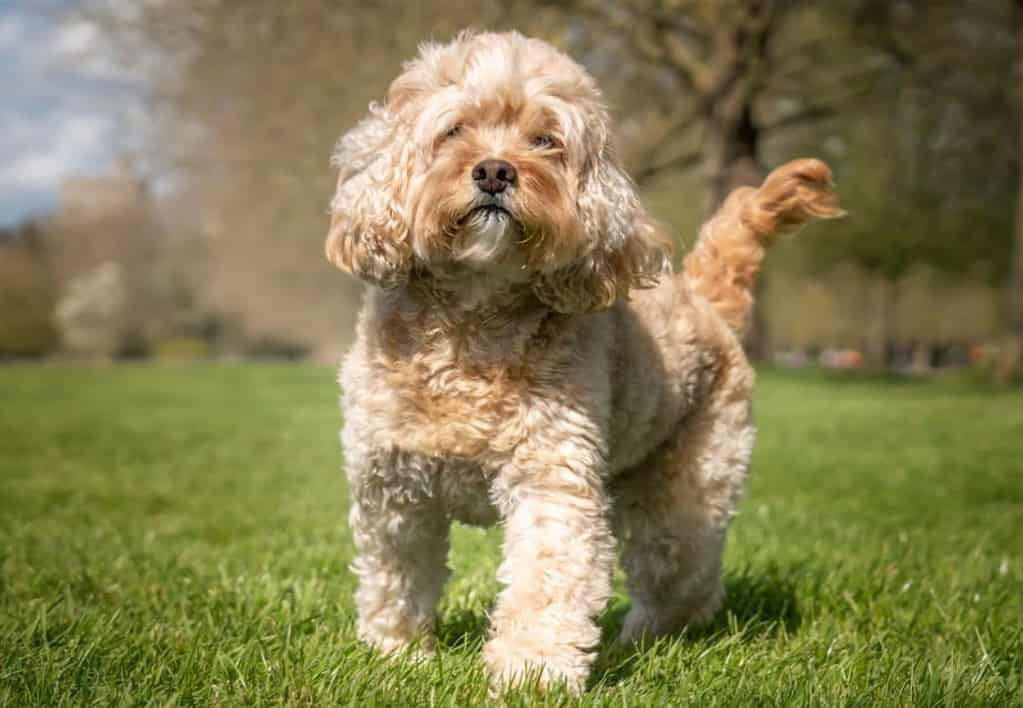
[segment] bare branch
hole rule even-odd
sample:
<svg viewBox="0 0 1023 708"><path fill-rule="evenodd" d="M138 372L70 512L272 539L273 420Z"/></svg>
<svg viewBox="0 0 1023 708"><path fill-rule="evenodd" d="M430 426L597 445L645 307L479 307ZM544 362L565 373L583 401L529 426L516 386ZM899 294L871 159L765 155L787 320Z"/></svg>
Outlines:
<svg viewBox="0 0 1023 708"><path fill-rule="evenodd" d="M712 83L710 66L699 58L695 54L682 38L676 32L663 30L658 33L659 41L663 47L668 58L676 68L688 77L688 82L693 89L702 96L707 94L711 90Z"/></svg>
<svg viewBox="0 0 1023 708"><path fill-rule="evenodd" d="M683 170L691 168L698 164L700 160L700 156L698 152L690 152L667 160L634 170L632 174L634 180L637 184L642 185L663 172L671 170Z"/></svg>
<svg viewBox="0 0 1023 708"><path fill-rule="evenodd" d="M555 3L573 10L613 32L627 43L639 58L647 62L670 69L683 85L700 94L709 71L677 34L675 27L648 8L639 8L634 5L597 3L567 0L563 3Z"/></svg>

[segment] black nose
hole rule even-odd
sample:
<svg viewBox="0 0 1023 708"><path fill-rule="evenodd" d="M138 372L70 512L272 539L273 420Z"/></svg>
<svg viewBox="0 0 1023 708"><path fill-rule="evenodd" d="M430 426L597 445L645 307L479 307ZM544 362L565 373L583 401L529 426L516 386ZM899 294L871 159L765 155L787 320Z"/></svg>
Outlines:
<svg viewBox="0 0 1023 708"><path fill-rule="evenodd" d="M514 184L517 178L517 173L513 165L507 161L494 159L486 159L477 164L472 171L472 177L478 188L483 191L493 195L503 192L509 185Z"/></svg>

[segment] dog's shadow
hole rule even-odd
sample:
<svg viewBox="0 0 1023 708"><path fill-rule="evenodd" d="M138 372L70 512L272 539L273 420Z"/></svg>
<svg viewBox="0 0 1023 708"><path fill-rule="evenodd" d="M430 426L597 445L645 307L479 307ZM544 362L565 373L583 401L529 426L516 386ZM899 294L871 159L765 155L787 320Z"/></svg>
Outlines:
<svg viewBox="0 0 1023 708"><path fill-rule="evenodd" d="M710 622L700 626L687 628L666 640L688 642L738 641L744 643L768 639L781 633L790 633L797 630L802 621L798 606L792 574L773 569L766 574L741 573L725 576L726 599L723 607ZM615 642L631 603L625 598L617 595L599 621L602 631L601 651L594 672L593 683L608 686L625 681L635 670L638 658L648 651L663 651L664 640L628 648L617 646ZM484 643L487 631L487 617L485 612L467 608L452 609L445 612L438 628L438 640L442 646L452 649L476 650Z"/></svg>
<svg viewBox="0 0 1023 708"><path fill-rule="evenodd" d="M648 652L662 652L668 650L672 642L701 643L711 644L724 641L736 641L746 643L767 640L781 633L795 632L802 623L792 576L775 571L764 575L741 574L725 576L726 599L723 607L709 623L685 628L675 635L629 647L619 646L615 642L631 604L626 598L613 605L600 620L602 631L602 648L595 667L592 681L594 685L612 686L628 679L637 668L638 660Z"/></svg>

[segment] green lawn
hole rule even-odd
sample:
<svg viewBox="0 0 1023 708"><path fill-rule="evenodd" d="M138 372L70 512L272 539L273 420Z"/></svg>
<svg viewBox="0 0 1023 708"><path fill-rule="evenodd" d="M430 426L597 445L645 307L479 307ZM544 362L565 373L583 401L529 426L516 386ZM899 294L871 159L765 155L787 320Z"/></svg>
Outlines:
<svg viewBox="0 0 1023 708"><path fill-rule="evenodd" d="M455 572L440 610L441 651L420 667L379 659L354 640L345 491L336 431L339 421L333 372L323 368L249 365L217 367L79 369L18 367L0 371L0 705L160 704L471 705L487 700L479 654L487 608L494 595L498 533L457 529L451 559ZM761 433L750 492L734 525L726 560L727 606L713 626L658 643L635 655L603 651L584 705L647 706L688 704L1023 705L1023 391L997 393L953 383L900 383L764 373L756 400ZM601 622L611 637L628 606L619 590ZM539 695L521 691L512 704L538 702ZM542 699L553 705L573 701L555 692Z"/></svg>

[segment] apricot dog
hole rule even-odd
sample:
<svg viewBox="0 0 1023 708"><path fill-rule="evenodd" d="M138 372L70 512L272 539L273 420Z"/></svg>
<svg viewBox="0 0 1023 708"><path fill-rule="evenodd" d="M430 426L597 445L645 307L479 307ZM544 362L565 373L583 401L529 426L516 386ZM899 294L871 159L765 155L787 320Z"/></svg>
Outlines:
<svg viewBox="0 0 1023 708"><path fill-rule="evenodd" d="M813 218L839 215L825 164L801 159L774 170L759 189L738 189L706 225L680 273L672 274L669 236L650 218L611 150L607 109L592 78L574 61L542 41L515 34L464 33L448 44L427 44L391 85L386 100L340 140L334 161L340 172L325 253L333 264L369 283L354 346L342 366L344 460L351 491L359 635L383 651L431 648L435 607L446 579L449 523L502 524L504 536L501 584L484 653L486 666L496 688L531 676L578 691L585 686L600 635L594 618L606 607L619 542L632 603L620 640L663 634L711 617L722 604L721 561L726 531L744 487L755 435L750 409L753 374L738 340L749 318L754 277L770 242Z"/></svg>

